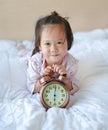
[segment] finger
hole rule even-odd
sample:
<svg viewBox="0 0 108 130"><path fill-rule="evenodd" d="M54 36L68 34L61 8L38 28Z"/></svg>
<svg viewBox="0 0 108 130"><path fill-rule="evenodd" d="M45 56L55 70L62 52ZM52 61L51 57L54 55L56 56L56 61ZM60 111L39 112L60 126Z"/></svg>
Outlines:
<svg viewBox="0 0 108 130"><path fill-rule="evenodd" d="M59 72L59 68L58 65L53 65L53 71L55 72Z"/></svg>
<svg viewBox="0 0 108 130"><path fill-rule="evenodd" d="M51 70L48 68L46 68L45 71L46 73L50 73Z"/></svg>
<svg viewBox="0 0 108 130"><path fill-rule="evenodd" d="M50 66L45 67L52 70L52 67Z"/></svg>
<svg viewBox="0 0 108 130"><path fill-rule="evenodd" d="M47 66L44 70L44 75L51 75L52 73L52 67L51 66Z"/></svg>

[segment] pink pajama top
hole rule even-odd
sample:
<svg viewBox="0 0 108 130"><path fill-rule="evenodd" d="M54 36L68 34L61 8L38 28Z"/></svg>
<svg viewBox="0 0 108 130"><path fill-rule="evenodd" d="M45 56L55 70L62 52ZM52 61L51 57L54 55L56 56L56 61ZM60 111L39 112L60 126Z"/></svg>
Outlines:
<svg viewBox="0 0 108 130"><path fill-rule="evenodd" d="M44 70L45 66L45 61L41 52L39 52L33 55L33 56L29 58L28 64L27 75L27 87L30 92L33 93L34 88L37 81L41 78L43 70ZM78 61L70 54L68 52L65 56L61 65L62 65L66 68L67 72L67 77L72 81L73 87L74 88L72 94L74 94L78 89L78 81L75 76L77 71L77 65Z"/></svg>

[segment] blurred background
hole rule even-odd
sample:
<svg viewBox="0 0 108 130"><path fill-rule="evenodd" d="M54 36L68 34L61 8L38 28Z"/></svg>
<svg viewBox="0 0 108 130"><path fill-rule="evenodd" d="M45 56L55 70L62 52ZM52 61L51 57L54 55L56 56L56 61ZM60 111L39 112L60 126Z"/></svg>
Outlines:
<svg viewBox="0 0 108 130"><path fill-rule="evenodd" d="M35 24L37 19L48 14L53 11L57 11L58 13L64 17L69 17L69 21L71 25L73 32L84 31L88 31L94 29L101 28L108 28L108 0L0 0L0 39L13 39L11 40L24 39L31 40L34 38L34 34Z"/></svg>

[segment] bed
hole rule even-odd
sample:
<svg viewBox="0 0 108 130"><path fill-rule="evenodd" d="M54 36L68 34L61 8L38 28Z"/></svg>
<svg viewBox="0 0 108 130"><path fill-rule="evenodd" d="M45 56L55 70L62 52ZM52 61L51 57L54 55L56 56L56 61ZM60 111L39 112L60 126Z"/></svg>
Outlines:
<svg viewBox="0 0 108 130"><path fill-rule="evenodd" d="M75 94L71 96L71 105L68 109L60 108L51 108L46 111L40 102L39 94L31 95L26 88L26 80L27 60L33 48L33 42L26 40L9 40L1 39L0 42L0 130L108 130L108 28L104 29L96 29L86 32L74 32L74 42L73 46L69 52L79 60L78 67L78 71L77 76L79 80L80 87L79 91ZM23 50L18 48L23 45L24 46Z"/></svg>

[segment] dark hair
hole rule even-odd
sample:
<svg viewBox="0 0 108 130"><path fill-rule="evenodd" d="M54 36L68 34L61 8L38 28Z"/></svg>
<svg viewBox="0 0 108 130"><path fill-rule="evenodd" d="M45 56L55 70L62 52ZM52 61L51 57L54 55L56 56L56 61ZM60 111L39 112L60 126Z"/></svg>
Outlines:
<svg viewBox="0 0 108 130"><path fill-rule="evenodd" d="M68 47L68 51L71 47L73 42L73 35L72 30L69 23L66 18L61 17L58 13L54 11L54 12L51 13L51 15L48 15L39 19L36 24L35 29L35 47L32 53L32 55L33 55L41 50L39 50L40 39L42 28L43 25L54 24L59 24L64 26L66 38L67 38Z"/></svg>

